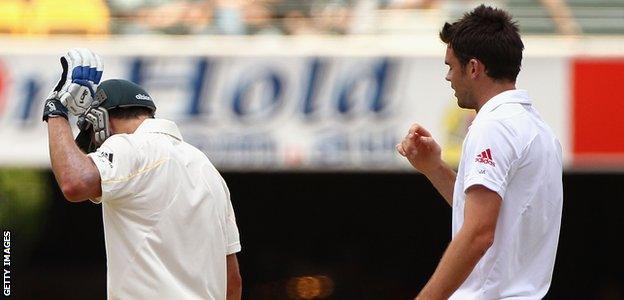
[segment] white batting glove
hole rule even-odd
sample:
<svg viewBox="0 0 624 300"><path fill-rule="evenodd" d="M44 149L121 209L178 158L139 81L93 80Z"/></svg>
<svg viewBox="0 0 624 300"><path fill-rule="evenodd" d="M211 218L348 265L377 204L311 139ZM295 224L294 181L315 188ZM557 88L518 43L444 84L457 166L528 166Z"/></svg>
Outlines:
<svg viewBox="0 0 624 300"><path fill-rule="evenodd" d="M84 48L73 48L65 55L60 58L63 72L59 81L54 89L47 98L50 99L58 99L69 111L73 115L78 115L83 114L90 105L94 98L96 89L100 82L103 71L103 65L99 56L88 49Z"/></svg>

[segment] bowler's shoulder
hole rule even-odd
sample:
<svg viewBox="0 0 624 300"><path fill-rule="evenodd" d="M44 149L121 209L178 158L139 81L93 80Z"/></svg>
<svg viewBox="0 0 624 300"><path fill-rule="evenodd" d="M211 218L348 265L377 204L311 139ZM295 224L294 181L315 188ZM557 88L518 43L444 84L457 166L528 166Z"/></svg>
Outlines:
<svg viewBox="0 0 624 300"><path fill-rule="evenodd" d="M483 130L491 130L497 128L504 129L507 131L521 131L533 125L534 122L528 109L522 103L504 103L495 107L491 110L476 119L473 125Z"/></svg>
<svg viewBox="0 0 624 300"><path fill-rule="evenodd" d="M494 110L486 118L482 118L477 122L473 123L470 129L470 139L474 139L478 140L485 139L505 144L513 145L513 148L519 153L528 146L531 142L540 132L539 126L536 122L521 104L514 103L510 104L502 105Z"/></svg>
<svg viewBox="0 0 624 300"><path fill-rule="evenodd" d="M521 120L528 117L528 113L521 103L504 103L497 106L487 113L482 119L497 122L507 123L511 121L517 120Z"/></svg>

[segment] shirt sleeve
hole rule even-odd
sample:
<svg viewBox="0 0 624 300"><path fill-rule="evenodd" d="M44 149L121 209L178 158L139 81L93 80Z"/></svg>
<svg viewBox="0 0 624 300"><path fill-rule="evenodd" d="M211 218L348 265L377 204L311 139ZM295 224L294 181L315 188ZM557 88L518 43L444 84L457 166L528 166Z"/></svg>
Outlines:
<svg viewBox="0 0 624 300"><path fill-rule="evenodd" d="M226 255L234 254L241 251L241 246L239 238L239 232L237 227L236 220L233 208L230 197L230 193L226 183L223 179L221 179L226 195L227 208L226 215Z"/></svg>
<svg viewBox="0 0 624 300"><path fill-rule="evenodd" d="M507 186L509 173L513 162L517 157L514 146L517 136L514 132L503 123L499 121L485 121L478 124L474 124L467 139L464 149L465 162L464 193L472 186L477 185L482 185L500 195L503 200Z"/></svg>
<svg viewBox="0 0 624 300"><path fill-rule="evenodd" d="M96 166L100 174L102 193L101 197L91 200L92 202L97 203L125 198L132 195L131 179L138 169L139 161L139 155L137 151L130 141L127 135L119 134L109 137L95 152L88 154Z"/></svg>

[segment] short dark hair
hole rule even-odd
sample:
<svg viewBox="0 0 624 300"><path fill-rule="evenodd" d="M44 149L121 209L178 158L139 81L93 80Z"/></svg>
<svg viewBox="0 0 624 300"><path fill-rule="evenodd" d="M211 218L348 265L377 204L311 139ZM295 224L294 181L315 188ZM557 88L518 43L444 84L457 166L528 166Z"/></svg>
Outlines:
<svg viewBox="0 0 624 300"><path fill-rule="evenodd" d="M137 118L141 116L146 116L149 118L154 118L154 113L151 109L147 107L137 106L130 106L128 107L116 107L108 110L109 117L119 119L132 119Z"/></svg>
<svg viewBox="0 0 624 300"><path fill-rule="evenodd" d="M457 21L451 24L445 23L440 33L440 39L451 47L462 66L466 65L470 59L475 58L482 62L486 68L486 74L495 80L501 80L506 79L515 82L521 66L523 45L516 22L512 21L511 16L503 10L490 7L484 5L480 5Z"/></svg>

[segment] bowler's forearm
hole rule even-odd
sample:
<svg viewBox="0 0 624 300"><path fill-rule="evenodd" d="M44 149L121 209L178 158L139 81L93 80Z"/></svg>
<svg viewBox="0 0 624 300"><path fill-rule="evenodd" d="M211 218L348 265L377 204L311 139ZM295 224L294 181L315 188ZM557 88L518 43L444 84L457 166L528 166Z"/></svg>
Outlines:
<svg viewBox="0 0 624 300"><path fill-rule="evenodd" d="M240 300L242 296L242 287L240 286L233 287L228 285L226 299L229 300Z"/></svg>
<svg viewBox="0 0 624 300"><path fill-rule="evenodd" d="M429 179L432 184L444 198L448 204L452 206L453 200L453 194L456 177L456 172L443 162L441 162L439 166L435 169L423 174Z"/></svg>
<svg viewBox="0 0 624 300"><path fill-rule="evenodd" d="M476 236L460 231L456 237L452 240L443 256L434 273L428 282L418 295L416 299L448 299L461 285L466 279L487 250L489 246Z"/></svg>
<svg viewBox="0 0 624 300"><path fill-rule="evenodd" d="M237 259L236 254L231 254L226 256L227 276L227 283L226 300L240 300L242 295L242 279L240 275L238 262Z"/></svg>

